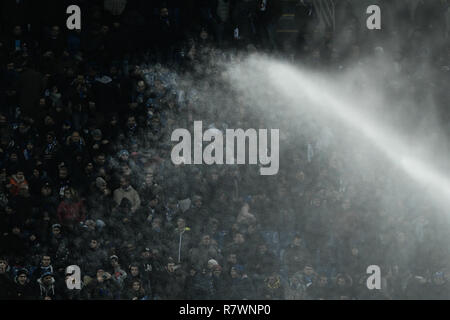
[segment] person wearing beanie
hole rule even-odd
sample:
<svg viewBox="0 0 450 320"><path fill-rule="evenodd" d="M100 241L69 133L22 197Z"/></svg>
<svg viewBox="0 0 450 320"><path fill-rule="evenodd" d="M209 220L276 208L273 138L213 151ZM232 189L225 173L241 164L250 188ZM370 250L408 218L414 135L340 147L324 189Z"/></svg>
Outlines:
<svg viewBox="0 0 450 320"><path fill-rule="evenodd" d="M41 256L41 260L40 264L33 273L32 281L34 282L38 280L37 279L41 278L42 275L49 272L52 273L54 272L50 255L46 254L45 254ZM61 228L61 226L57 224L52 225L52 229Z"/></svg>
<svg viewBox="0 0 450 320"><path fill-rule="evenodd" d="M33 288L31 283L30 282L28 274L28 270L24 269L19 269L21 270L18 270L16 275L14 279L14 286L11 293L10 299L15 300L30 300L35 299L35 296L33 292Z"/></svg>
<svg viewBox="0 0 450 320"><path fill-rule="evenodd" d="M44 300L53 300L57 299L56 288L55 284L56 282L52 272L48 271L49 272L46 272L37 280L38 286L39 299Z"/></svg>

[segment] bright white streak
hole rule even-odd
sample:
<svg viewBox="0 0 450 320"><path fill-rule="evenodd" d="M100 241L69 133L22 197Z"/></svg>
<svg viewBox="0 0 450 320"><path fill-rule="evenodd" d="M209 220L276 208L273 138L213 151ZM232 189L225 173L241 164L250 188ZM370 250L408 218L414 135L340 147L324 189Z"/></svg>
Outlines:
<svg viewBox="0 0 450 320"><path fill-rule="evenodd" d="M442 201L449 202L450 198L450 181L445 175L435 169L413 152L412 147L393 133L368 117L357 111L356 107L365 104L360 101L353 101L339 92L339 85L329 83L312 75L298 71L292 66L268 60L253 58L249 62L251 68L263 73L273 87L277 89L283 97L288 99L288 107L299 110L299 101L306 101L310 104L309 111L323 112L340 120L360 132L391 160L395 164L399 166L411 177L430 191Z"/></svg>

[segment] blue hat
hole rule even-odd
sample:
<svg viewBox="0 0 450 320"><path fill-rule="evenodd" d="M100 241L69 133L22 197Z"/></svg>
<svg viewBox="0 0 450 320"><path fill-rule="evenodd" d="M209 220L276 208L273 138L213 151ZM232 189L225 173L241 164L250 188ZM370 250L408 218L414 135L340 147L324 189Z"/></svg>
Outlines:
<svg viewBox="0 0 450 320"><path fill-rule="evenodd" d="M42 279L48 276L52 276L53 278L53 273L49 271L44 272L41 276L41 280Z"/></svg>

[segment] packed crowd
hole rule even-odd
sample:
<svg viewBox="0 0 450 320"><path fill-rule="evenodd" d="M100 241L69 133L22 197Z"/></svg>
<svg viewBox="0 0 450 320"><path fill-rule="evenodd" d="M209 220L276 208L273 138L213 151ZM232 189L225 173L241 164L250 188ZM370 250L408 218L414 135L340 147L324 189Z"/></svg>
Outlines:
<svg viewBox="0 0 450 320"><path fill-rule="evenodd" d="M219 60L236 61L241 53L260 51L292 57L293 51L285 52L275 36L275 25L281 14L280 1L221 0L209 1L128 1L124 0L68 1L82 6L82 31L68 31L65 27L67 1L27 1L3 0L1 10L0 83L0 299L117 299L140 300L182 299L353 299L450 298L447 229L434 207L412 206L410 198L393 195L395 214L380 209L379 186L388 184L389 174L371 179L369 174L342 179L340 169L349 163L343 152L324 152L322 140L296 139L296 145L281 153L280 173L273 178L262 177L253 166L197 166L175 165L170 161L171 143L170 136L174 128L189 128L194 120L203 120L219 128L245 128L266 121L215 77L220 67L210 61ZM333 68L361 55L357 37L342 51L326 33L320 42L314 33L314 1L299 1L298 8L308 23L301 22L295 58L312 66L320 64ZM383 269L383 290L368 290L366 268L374 263ZM81 289L70 290L66 283L69 265L78 265L81 271ZM435 68L441 72L448 72L450 53L439 48ZM218 92L229 97L226 108L213 108L214 96L204 92ZM306 123L299 136L325 136ZM410 36L420 38L427 25ZM408 73L410 60L399 61Z"/></svg>

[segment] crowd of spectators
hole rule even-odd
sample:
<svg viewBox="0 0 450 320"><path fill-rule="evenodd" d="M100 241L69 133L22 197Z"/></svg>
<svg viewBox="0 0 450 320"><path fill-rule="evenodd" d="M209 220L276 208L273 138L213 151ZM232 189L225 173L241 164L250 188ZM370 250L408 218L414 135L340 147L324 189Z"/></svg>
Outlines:
<svg viewBox="0 0 450 320"><path fill-rule="evenodd" d="M363 49L356 34L343 51L329 32L320 37L315 32L314 1L298 1L298 13L300 30L296 45L284 47L276 37L275 26L281 15L281 2L272 0L156 1L123 0L55 1L4 0L1 5L0 78L0 299L118 299L141 300L179 299L353 299L450 298L448 264L450 256L445 242L447 230L431 207L412 207L405 197L394 198L396 215L378 209L377 186L389 179L388 175L371 179L369 174L343 182L339 175L339 167L348 160L332 152L320 153L320 143L297 139L297 146L280 154L294 161L282 161L279 174L274 178L260 177L254 167L174 165L170 159L170 135L175 127L187 128L196 120L239 128L252 127L261 120L238 97L224 109L209 107L215 102L202 99L202 92L227 91L222 82L213 80L218 68L211 60L222 59L234 60L242 52L260 51L296 59L311 66L320 65L334 68L357 60ZM79 4L82 10L82 30L68 31L65 25L65 10L68 4ZM381 265L383 272L383 290L368 290L366 269L371 264ZM80 266L82 286L81 290L70 290L66 284L66 268L71 265ZM433 53L437 72L449 72L449 48L441 48ZM423 39L431 26L423 24L409 36ZM398 60L409 71L410 60ZM191 81L188 86L182 79L187 75ZM346 31L355 31L355 25L348 25Z"/></svg>

